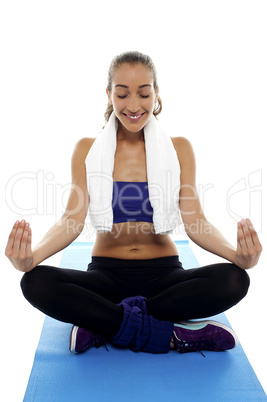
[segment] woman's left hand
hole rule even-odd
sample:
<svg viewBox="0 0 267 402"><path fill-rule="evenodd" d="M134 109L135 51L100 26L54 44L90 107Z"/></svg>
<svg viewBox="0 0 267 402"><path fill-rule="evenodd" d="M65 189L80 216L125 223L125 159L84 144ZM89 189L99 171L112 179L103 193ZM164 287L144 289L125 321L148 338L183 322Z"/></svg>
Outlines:
<svg viewBox="0 0 267 402"><path fill-rule="evenodd" d="M242 219L238 224L237 237L236 263L241 269L248 269L253 267L257 264L261 254L262 250L262 246L260 242L257 234L250 220L246 218L246 220Z"/></svg>

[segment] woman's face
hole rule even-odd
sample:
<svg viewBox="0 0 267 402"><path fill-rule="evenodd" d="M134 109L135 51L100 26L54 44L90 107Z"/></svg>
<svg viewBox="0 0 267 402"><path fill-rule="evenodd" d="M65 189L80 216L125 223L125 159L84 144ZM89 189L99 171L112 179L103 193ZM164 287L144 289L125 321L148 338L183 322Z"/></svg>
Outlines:
<svg viewBox="0 0 267 402"><path fill-rule="evenodd" d="M132 65L128 63L124 63L116 70L113 77L111 94L107 91L109 100L113 105L114 112L120 123L130 132L140 132L147 123L153 113L154 108L158 98L158 90L155 94L153 79L153 75L147 67L140 63Z"/></svg>

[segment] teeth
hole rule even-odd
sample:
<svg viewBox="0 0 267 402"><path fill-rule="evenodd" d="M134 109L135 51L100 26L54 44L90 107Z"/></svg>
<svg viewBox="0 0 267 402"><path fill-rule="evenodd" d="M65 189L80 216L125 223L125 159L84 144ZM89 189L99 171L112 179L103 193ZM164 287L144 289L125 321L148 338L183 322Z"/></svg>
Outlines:
<svg viewBox="0 0 267 402"><path fill-rule="evenodd" d="M140 117L141 115L134 116L126 115L129 117L133 119L136 119Z"/></svg>

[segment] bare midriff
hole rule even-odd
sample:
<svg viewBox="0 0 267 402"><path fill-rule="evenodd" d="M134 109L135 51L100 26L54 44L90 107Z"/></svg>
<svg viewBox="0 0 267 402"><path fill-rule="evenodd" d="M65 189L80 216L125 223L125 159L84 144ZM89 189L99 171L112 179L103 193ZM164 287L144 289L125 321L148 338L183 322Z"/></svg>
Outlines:
<svg viewBox="0 0 267 402"><path fill-rule="evenodd" d="M169 256L178 255L178 251L176 245L169 235L156 234L152 223L148 222L124 222L114 224L111 232L97 233L96 238L92 252L92 256L98 256L125 259L149 259Z"/></svg>

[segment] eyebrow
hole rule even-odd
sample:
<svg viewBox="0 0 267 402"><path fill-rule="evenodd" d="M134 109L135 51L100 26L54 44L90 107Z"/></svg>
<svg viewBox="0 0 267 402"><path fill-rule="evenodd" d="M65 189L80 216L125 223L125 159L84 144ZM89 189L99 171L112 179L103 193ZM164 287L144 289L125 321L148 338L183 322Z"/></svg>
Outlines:
<svg viewBox="0 0 267 402"><path fill-rule="evenodd" d="M130 88L128 86L120 84L119 84L114 87ZM151 87L151 85L149 84L145 84L138 87L139 88L143 88L148 86Z"/></svg>

